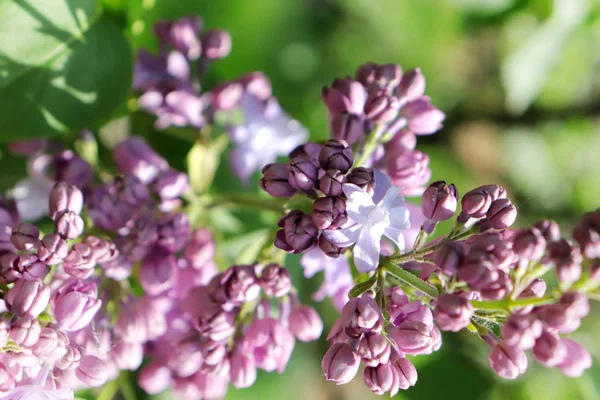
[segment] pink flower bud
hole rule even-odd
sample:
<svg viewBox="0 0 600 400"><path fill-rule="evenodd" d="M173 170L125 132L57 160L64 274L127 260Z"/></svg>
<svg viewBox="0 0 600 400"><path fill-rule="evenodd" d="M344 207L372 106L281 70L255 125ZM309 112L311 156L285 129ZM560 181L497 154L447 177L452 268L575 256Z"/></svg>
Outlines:
<svg viewBox="0 0 600 400"><path fill-rule="evenodd" d="M77 368L79 365L82 357L80 352L77 348L72 346L68 346L65 353L61 359L56 362L56 367L62 370L66 370L67 369L71 370Z"/></svg>
<svg viewBox="0 0 600 400"><path fill-rule="evenodd" d="M31 347L32 353L41 359L47 362L55 362L63 357L67 351L68 339L63 333L51 328L46 327L41 330L38 341Z"/></svg>
<svg viewBox="0 0 600 400"><path fill-rule="evenodd" d="M423 194L422 199L422 207L423 215L430 220L437 221L447 220L453 216L456 210L458 193L454 184L448 185L443 181L438 181L429 185Z"/></svg>
<svg viewBox="0 0 600 400"><path fill-rule="evenodd" d="M84 223L82 218L77 214L71 211L64 211L59 213L58 213L55 219L55 228L57 233L66 239L75 239L83 233L84 227Z"/></svg>
<svg viewBox="0 0 600 400"><path fill-rule="evenodd" d="M365 133L365 122L362 116L352 114L342 113L333 115L330 122L330 127L333 137L338 140L343 140L350 145L354 144L364 137Z"/></svg>
<svg viewBox="0 0 600 400"><path fill-rule="evenodd" d="M461 201L462 209L463 213L474 218L480 218L484 217L490 208L492 202L500 198L506 198L506 193L503 187L496 185L484 185L468 192L464 195Z"/></svg>
<svg viewBox="0 0 600 400"><path fill-rule="evenodd" d="M55 221L59 214L67 211L71 211L76 214L80 214L83 206L83 197L82 193L78 188L63 181L59 181L55 185L49 195L49 215Z"/></svg>
<svg viewBox="0 0 600 400"><path fill-rule="evenodd" d="M283 372L291 355L295 342L294 337L291 332L282 325L281 322L272 318L264 318L254 320L249 327L246 336L247 345L253 353L255 364L260 368L268 372L276 369L279 373Z"/></svg>
<svg viewBox="0 0 600 400"><path fill-rule="evenodd" d="M113 150L113 158L117 166L122 173L132 175L144 183L149 183L155 179L160 171L168 169L168 164L166 160L158 155L147 143L145 140L137 136L131 136L117 145Z"/></svg>
<svg viewBox="0 0 600 400"><path fill-rule="evenodd" d="M513 224L517 216L517 212L516 208L509 199L505 198L493 201L486 215L488 220L493 228L498 230L507 228Z"/></svg>
<svg viewBox="0 0 600 400"><path fill-rule="evenodd" d="M512 314L505 322L502 328L502 335L503 339L508 345L517 346L525 350L532 348L535 344L537 339L542 333L542 322L533 315L528 315Z"/></svg>
<svg viewBox="0 0 600 400"><path fill-rule="evenodd" d="M569 377L573 377L574 378L582 376L585 370L589 369L592 365L592 358L587 349L586 349L578 343L570 339L561 339L566 349L566 357L558 366L562 373Z"/></svg>
<svg viewBox="0 0 600 400"><path fill-rule="evenodd" d="M581 263L583 260L579 248L575 247L571 242L565 239L560 239L560 240L553 242L548 245L548 257L554 264L558 278L560 282L569 285L577 281L581 277L582 269Z"/></svg>
<svg viewBox="0 0 600 400"><path fill-rule="evenodd" d="M554 367L561 363L567 355L567 349L557 333L554 332L547 329L543 329L540 334L540 335L535 341L532 352L536 360L546 367Z"/></svg>
<svg viewBox="0 0 600 400"><path fill-rule="evenodd" d="M91 247L81 241L80 243L75 243L64 260L63 267L66 273L76 278L86 279L92 275L96 262L94 258L94 253Z"/></svg>
<svg viewBox="0 0 600 400"><path fill-rule="evenodd" d="M402 193L407 196L419 196L423 194L425 186L431 177L431 171L429 167L429 157L423 152L419 150L405 150L399 152L392 157L388 157L387 165L388 173L393 182L397 186L404 187Z"/></svg>
<svg viewBox="0 0 600 400"><path fill-rule="evenodd" d="M597 211L587 213L583 215L580 222L573 230L573 237L579 245L582 253L586 258L591 259L600 258L600 210L595 210Z"/></svg>
<svg viewBox="0 0 600 400"><path fill-rule="evenodd" d="M17 249L27 251L36 248L39 240L39 229L35 225L28 223L20 223L13 228L11 237L11 241Z"/></svg>
<svg viewBox="0 0 600 400"><path fill-rule="evenodd" d="M5 300L11 312L18 316L23 316L31 318L35 318L44 311L50 299L50 288L40 280L30 280L20 279L15 282L13 287L6 293Z"/></svg>
<svg viewBox="0 0 600 400"><path fill-rule="evenodd" d="M424 95L425 89L425 79L420 69L416 68L408 71L402 76L400 83L397 90L399 96L406 98L406 100L411 101L415 100L419 98Z"/></svg>
<svg viewBox="0 0 600 400"><path fill-rule="evenodd" d="M321 365L324 374L328 381L333 381L338 385L344 384L350 382L356 375L360 366L360 358L348 343L336 343L331 346L323 358Z"/></svg>
<svg viewBox="0 0 600 400"><path fill-rule="evenodd" d="M66 242L57 234L46 234L38 244L37 251L37 255L40 261L44 262L48 265L56 265L63 261L67 256L69 250Z"/></svg>
<svg viewBox="0 0 600 400"><path fill-rule="evenodd" d="M232 40L229 32L222 30L213 30L205 33L202 39L202 45L203 53L208 59L213 60L220 59L228 56L231 51L232 45Z"/></svg>
<svg viewBox="0 0 600 400"><path fill-rule="evenodd" d="M254 300L259 296L261 288L258 282L258 279L255 273L255 267L251 265L235 265L230 267L227 271L214 277L209 284L211 291L211 297L220 304L229 303L239 305L245 302Z"/></svg>
<svg viewBox="0 0 600 400"><path fill-rule="evenodd" d="M417 371L415 367L408 359L402 357L395 360L392 364L397 374L398 383L397 384L399 389L405 390L415 385L417 380ZM392 390L392 395L396 394Z"/></svg>
<svg viewBox="0 0 600 400"><path fill-rule="evenodd" d="M108 379L108 368L104 362L95 356L85 355L87 356L82 357L80 364L77 368L76 373L77 378L87 385L93 387L97 387L103 385Z"/></svg>
<svg viewBox="0 0 600 400"><path fill-rule="evenodd" d="M323 329L323 322L314 308L303 305L294 308L290 314L289 319L289 329L297 339L303 342L310 342L316 340L321 336Z"/></svg>
<svg viewBox="0 0 600 400"><path fill-rule="evenodd" d="M0 364L0 392L8 392L14 389L15 385L15 381L12 375L10 374L8 370L4 365Z"/></svg>
<svg viewBox="0 0 600 400"><path fill-rule="evenodd" d="M146 392L151 395L157 394L167 389L171 382L171 373L168 368L155 362L147 365L142 368L138 376L138 382L141 388Z"/></svg>
<svg viewBox="0 0 600 400"><path fill-rule="evenodd" d="M364 335L360 341L357 349L357 353L361 358L364 364L371 367L374 367L380 364L385 364L390 360L391 348L386 338L378 333L369 333Z"/></svg>
<svg viewBox="0 0 600 400"><path fill-rule="evenodd" d="M38 341L41 331L41 327L38 321L34 319L24 318L19 318L13 322L11 327L9 337L16 343L28 347L32 346Z"/></svg>
<svg viewBox="0 0 600 400"><path fill-rule="evenodd" d="M259 282L265 294L276 297L281 297L289 293L292 286L290 273L286 268L274 263L270 263L261 272Z"/></svg>
<svg viewBox="0 0 600 400"><path fill-rule="evenodd" d="M401 113L407 120L409 130L418 135L426 135L434 133L442 127L442 123L445 118L445 114L431 104L429 99L425 97L421 97L408 103L401 109Z"/></svg>
<svg viewBox="0 0 600 400"><path fill-rule="evenodd" d="M139 272L139 277L140 283L145 292L153 296L159 295L172 287L175 279L175 274L177 267L177 261L173 255L162 251L154 251L145 257L141 265Z"/></svg>
<svg viewBox="0 0 600 400"><path fill-rule="evenodd" d="M396 327L389 327L388 332L390 336L394 341L399 349L404 352L410 354L422 354L430 349L434 341L434 334L431 328L422 322L410 321L405 321Z"/></svg>
<svg viewBox="0 0 600 400"><path fill-rule="evenodd" d="M230 356L230 366L231 364L230 376L232 384L238 389L240 389L252 386L256 380L257 374L256 366L251 358L242 351L240 350L234 349Z"/></svg>
<svg viewBox="0 0 600 400"><path fill-rule="evenodd" d="M382 316L378 306L374 299L367 295L355 298L351 298L344 307L341 314L341 320L347 335L352 338L358 338L364 333L373 331L378 332L382 329Z"/></svg>
<svg viewBox="0 0 600 400"><path fill-rule="evenodd" d="M469 325L471 316L473 315L473 308L467 298L454 294L442 294L437 298L435 308L433 314L436 322L440 329L447 331L457 332Z"/></svg>
<svg viewBox="0 0 600 400"><path fill-rule="evenodd" d="M539 260L543 255L546 248L546 241L541 231L535 228L525 229L519 231L515 236L513 240L513 249L522 259L531 260Z"/></svg>
<svg viewBox="0 0 600 400"><path fill-rule="evenodd" d="M511 346L503 342L499 342L493 346L489 355L488 358L491 368L500 376L506 379L515 379L526 371L528 362L527 357L523 350L516 346Z"/></svg>
<svg viewBox="0 0 600 400"><path fill-rule="evenodd" d="M452 241L443 245L440 249L435 252L435 262L438 267L447 275L452 276L456 273L458 268L461 264L464 257L464 248L460 242L452 242Z"/></svg>
<svg viewBox="0 0 600 400"><path fill-rule="evenodd" d="M81 329L88 325L101 307L102 301L97 298L97 289L95 283L85 284L81 281L73 280L58 289L54 299L53 308L53 312L58 323L62 330L69 331L76 331Z"/></svg>
<svg viewBox="0 0 600 400"><path fill-rule="evenodd" d="M393 366L387 362L386 364L380 364L374 367L368 366L363 370L363 378L366 386L375 394L380 395L390 391L395 384Z"/></svg>

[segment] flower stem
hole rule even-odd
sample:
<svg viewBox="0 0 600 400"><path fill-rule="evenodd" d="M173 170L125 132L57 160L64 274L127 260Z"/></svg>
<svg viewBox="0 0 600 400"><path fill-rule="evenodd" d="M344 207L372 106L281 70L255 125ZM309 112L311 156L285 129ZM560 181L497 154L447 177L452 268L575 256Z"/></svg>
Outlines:
<svg viewBox="0 0 600 400"><path fill-rule="evenodd" d="M547 296L539 298L535 297L523 298L512 300L509 297L501 300L493 300L471 301L472 306L477 309L490 310L503 310L508 311L529 306L537 306L550 304L556 301L556 296Z"/></svg>
<svg viewBox="0 0 600 400"><path fill-rule="evenodd" d="M380 262L381 262L381 268L385 269L386 271L399 280L409 285L423 293L429 297L433 299L438 296L438 292L436 288L430 285L416 276L409 272L392 263L389 258L382 258Z"/></svg>
<svg viewBox="0 0 600 400"><path fill-rule="evenodd" d="M251 194L241 193L235 193L229 194L210 195L207 208L215 207L221 205L232 205L242 207L283 213L284 209L284 201L277 199L262 198Z"/></svg>
<svg viewBox="0 0 600 400"><path fill-rule="evenodd" d="M361 154L354 164L355 167L359 167L366 163L368 159L376 150L379 143L380 133L379 129L376 128L368 135Z"/></svg>

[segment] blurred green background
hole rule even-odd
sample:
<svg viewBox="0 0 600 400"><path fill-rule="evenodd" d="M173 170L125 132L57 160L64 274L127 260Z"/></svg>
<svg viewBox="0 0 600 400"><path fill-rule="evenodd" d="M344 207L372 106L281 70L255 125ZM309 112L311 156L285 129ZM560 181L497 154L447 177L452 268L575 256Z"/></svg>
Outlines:
<svg viewBox="0 0 600 400"><path fill-rule="evenodd" d="M337 77L351 75L363 62L398 63L406 69L420 66L427 79L427 95L448 115L443 129L434 136L419 138L418 147L430 155L433 178L455 182L462 193L480 183L503 183L519 208L521 227L543 217L557 219L567 230L582 212L600 207L600 0L101 0L99 5L86 0L91 16L100 11L108 27L100 35L115 35L114 26L124 32L133 52L140 48L157 49L151 26L159 19L174 19L189 13L203 16L206 27L227 29L233 37L232 55L212 65L205 87L250 71L263 70L272 81L274 92L285 110L309 129L314 140L328 137L325 106L320 102L320 89ZM476 338L459 334L445 335L443 348L433 355L414 358L420 376L416 387L396 397L416 400L437 398L460 399L600 399L600 346L598 313L593 313L576 335L596 357L594 367L578 380L566 378L554 369L544 369L532 361L528 373L513 383L499 380L487 366L485 345ZM229 392L227 399L360 399L372 397L359 378L341 388L324 381L319 361L327 346L324 340L311 344L298 343L285 375L261 374L254 388ZM146 136L174 166L183 169L190 143L152 129L152 118L135 112L127 122L109 122L127 113L127 91L119 92L118 83L129 86L128 78L112 68L131 68L130 55L124 50L122 58L112 59L106 68L114 87L107 96L113 107L103 107L85 126L101 131L105 142L113 142L120 132L129 131ZM12 140L36 135L37 125L22 125L8 114L21 115L16 104L29 85L57 84L55 78L44 75L11 79L11 72L20 65L7 57L0 57L0 115L0 137ZM0 185L4 189L24 173L24 164L4 152L0 164L3 174ZM68 137L69 127L82 127L77 105L58 103L64 127L49 126ZM297 285L303 288L307 300L320 282L303 282L296 258L289 256ZM84 57L77 74L101 74L101 65ZM336 315L330 303L318 304L328 329ZM113 49L123 45L118 37L104 45ZM10 26L0 24L0 51L3 32L10 31ZM240 190L223 184L223 179L216 179L222 190ZM222 164L217 175L225 178L229 172ZM0 21L9 16L0 5ZM84 104L86 97L81 95L78 101Z"/></svg>

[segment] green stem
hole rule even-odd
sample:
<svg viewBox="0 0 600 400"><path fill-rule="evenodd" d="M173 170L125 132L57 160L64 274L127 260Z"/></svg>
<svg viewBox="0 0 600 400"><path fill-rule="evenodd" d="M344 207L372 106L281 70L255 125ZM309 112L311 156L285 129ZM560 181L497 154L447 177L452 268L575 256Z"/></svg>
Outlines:
<svg viewBox="0 0 600 400"><path fill-rule="evenodd" d="M436 288L430 285L416 276L409 272L393 264L388 258L383 258L380 260L381 264L381 268L385 269L386 271L399 280L409 285L423 293L429 297L433 299L438 296L438 292Z"/></svg>
<svg viewBox="0 0 600 400"><path fill-rule="evenodd" d="M276 199L261 198L251 194L241 193L236 194L229 194L211 195L206 208L210 208L222 205L231 205L256 209L271 211L279 213L283 213L284 209L284 203L282 200Z"/></svg>
<svg viewBox="0 0 600 400"><path fill-rule="evenodd" d="M379 143L379 138L380 134L379 129L375 128L367 137L367 140L363 146L363 150L360 156L354 164L355 167L359 167L363 165L374 152L376 150Z"/></svg>
<svg viewBox="0 0 600 400"><path fill-rule="evenodd" d="M546 296L539 298L535 297L523 298L512 300L509 298L498 300L471 301L472 306L477 309L490 310L503 310L508 311L529 306L537 306L550 304L556 301L556 296Z"/></svg>

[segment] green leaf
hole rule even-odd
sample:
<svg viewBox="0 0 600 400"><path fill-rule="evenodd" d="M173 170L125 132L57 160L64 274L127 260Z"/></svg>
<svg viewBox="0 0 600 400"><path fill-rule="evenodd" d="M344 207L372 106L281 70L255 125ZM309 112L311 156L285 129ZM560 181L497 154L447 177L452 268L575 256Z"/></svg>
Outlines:
<svg viewBox="0 0 600 400"><path fill-rule="evenodd" d="M0 106L4 111L0 116L0 139L8 139L63 135L85 128L93 127L108 117L125 99L130 89L132 72L132 57L130 48L123 34L113 22L103 17L93 0L18 0L0 2L0 74Z"/></svg>
<svg viewBox="0 0 600 400"><path fill-rule="evenodd" d="M196 142L188 154L187 159L189 176L192 187L197 193L202 193L210 186L213 181L215 173L219 163L220 155L227 145L228 140L226 135L222 135L210 143Z"/></svg>
<svg viewBox="0 0 600 400"><path fill-rule="evenodd" d="M356 285L349 291L348 295L350 298L354 298L359 296L361 295L370 289L374 286L378 278L377 274L373 274L369 279L363 282Z"/></svg>

